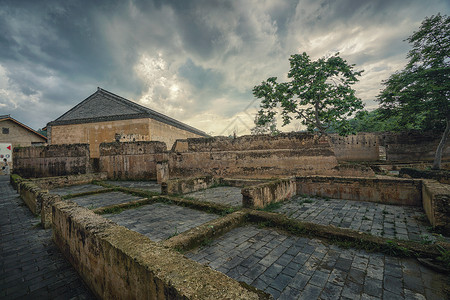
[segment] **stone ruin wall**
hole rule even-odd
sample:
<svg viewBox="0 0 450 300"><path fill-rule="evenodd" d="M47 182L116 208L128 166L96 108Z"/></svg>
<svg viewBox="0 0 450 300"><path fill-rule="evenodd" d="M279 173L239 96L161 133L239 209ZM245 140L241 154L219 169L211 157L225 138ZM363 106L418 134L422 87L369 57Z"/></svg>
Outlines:
<svg viewBox="0 0 450 300"><path fill-rule="evenodd" d="M17 148L14 152L14 172L24 177L44 177L83 174L95 172L107 172L108 178L123 179L136 179L152 180L157 178L157 162L164 162L167 166L170 178L180 178L210 175L216 177L253 178L266 178L296 175L301 176L312 175L371 176L369 171L365 173L360 169L352 170L350 165L337 164L349 161L378 161L380 147L385 146L387 155L387 163L394 162L433 161L434 152L440 139L439 134L429 133L406 132L408 133L362 133L353 136L343 137L332 135L329 139L332 145L324 138L319 140L311 134L303 133L284 133L274 137L266 135L244 136L235 138L219 137L178 140L173 146L171 151L166 151L166 144L162 142L146 142L104 143L99 146L100 159L89 159L89 149L87 144L54 145L43 147L31 147ZM450 161L450 144L444 150L443 160Z"/></svg>
<svg viewBox="0 0 450 300"><path fill-rule="evenodd" d="M89 145L87 144L72 144L70 145L55 145L32 147L18 147L14 148L13 156L14 172L25 178L38 177L42 177L63 176L67 175L92 173L92 165L90 160Z"/></svg>
<svg viewBox="0 0 450 300"><path fill-rule="evenodd" d="M101 172L107 173L107 177L112 179L156 180L157 176L156 171L156 166L157 162L167 160L166 148L166 144L162 142L145 142L129 142L121 143L117 142L113 143L104 143L100 144L100 152L99 165Z"/></svg>
<svg viewBox="0 0 450 300"><path fill-rule="evenodd" d="M313 135L305 133L284 133L274 137L265 135L245 136L234 138L221 137L178 140L174 145L169 155L169 173L171 178L176 177L181 178L208 175L216 177L266 178L287 176L295 174L309 175L320 174L329 174L338 164L332 148L326 138L318 139Z"/></svg>
<svg viewBox="0 0 450 300"><path fill-rule="evenodd" d="M433 161L434 159L435 152L442 136L442 133L430 132L408 131L410 132L394 133L384 133L379 135L380 145L386 148L387 161ZM447 144L443 151L442 160L450 160L450 143L447 142Z"/></svg>
<svg viewBox="0 0 450 300"><path fill-rule="evenodd" d="M379 142L378 135L373 133L357 133L359 134L346 136L346 137L335 134L330 135L330 142L333 146L334 151L338 161L375 161L379 160L380 151L379 146Z"/></svg>

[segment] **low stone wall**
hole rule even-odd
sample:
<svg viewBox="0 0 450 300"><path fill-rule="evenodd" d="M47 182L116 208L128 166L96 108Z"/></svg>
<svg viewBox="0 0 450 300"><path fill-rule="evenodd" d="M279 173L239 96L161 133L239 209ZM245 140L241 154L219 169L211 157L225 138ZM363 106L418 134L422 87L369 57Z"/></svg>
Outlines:
<svg viewBox="0 0 450 300"><path fill-rule="evenodd" d="M188 178L180 179L171 179L167 181L162 183L161 187L162 191L161 191L163 195L180 195L200 190L209 188L214 185L221 184L221 178L215 178L211 176L203 176L201 177Z"/></svg>
<svg viewBox="0 0 450 300"><path fill-rule="evenodd" d="M243 207L250 208L262 208L269 204L279 202L288 199L296 194L296 183L295 179L291 178L289 179L282 179L266 183L263 183L255 186L243 188L241 192L243 196Z"/></svg>
<svg viewBox="0 0 450 300"><path fill-rule="evenodd" d="M327 138L318 139L318 137L307 133L283 133L277 136L261 135L244 136L235 138L220 137L179 140L175 143L169 156L169 171L170 177L183 178L209 175L215 177L242 178L264 178L283 177L295 175L333 174L333 169L337 164L337 160Z"/></svg>
<svg viewBox="0 0 450 300"><path fill-rule="evenodd" d="M153 141L147 142L129 142L121 143L117 142L111 143L104 143L100 144L100 154L99 163L100 171L107 173L108 178L113 179L120 179L124 180L128 179L137 180L157 180L157 162L167 160L167 148L165 143Z"/></svg>
<svg viewBox="0 0 450 300"><path fill-rule="evenodd" d="M41 210L40 214L41 216L41 225L46 229L51 228L52 224L52 208L53 204L57 203L62 201L61 196L56 194L51 194L47 192L45 193L40 193L39 195L39 199L38 199L41 205Z"/></svg>
<svg viewBox="0 0 450 300"><path fill-rule="evenodd" d="M33 214L38 216L41 212L41 204L42 206L41 199L43 199L39 196L43 193L48 193L48 191L46 190L41 189L40 187L33 183L29 181L22 181L19 185L20 196L25 203Z"/></svg>
<svg viewBox="0 0 450 300"><path fill-rule="evenodd" d="M61 176L77 174L85 174L92 173L89 155L89 144L71 144L69 145L54 145L34 147L15 147L13 155L14 173L26 178L35 178L42 177Z"/></svg>
<svg viewBox="0 0 450 300"><path fill-rule="evenodd" d="M47 189L44 189L35 182L27 180L29 181L20 181L18 184L18 188L19 194L21 198L25 203L32 213L37 216L40 215L41 217L41 223L43 227L47 229L51 227L52 213L51 207L55 203L61 201L61 197L57 195L50 194Z"/></svg>
<svg viewBox="0 0 450 300"><path fill-rule="evenodd" d="M450 185L440 183L434 180L423 180L423 187L422 192L423 198L423 207L428 218L433 227L449 237L450 233Z"/></svg>
<svg viewBox="0 0 450 300"><path fill-rule="evenodd" d="M103 181L107 179L106 173L94 173L92 174L70 175L65 176L49 177L44 178L32 179L30 181L36 184L43 189L48 189L48 190L52 189L66 186L86 184L90 183L95 180Z"/></svg>
<svg viewBox="0 0 450 300"><path fill-rule="evenodd" d="M17 191L20 192L19 188L19 184L24 180L22 177L17 174L11 174L10 179L10 183L13 188Z"/></svg>
<svg viewBox="0 0 450 300"><path fill-rule="evenodd" d="M221 273L186 258L182 254L154 242L143 235L127 229L101 217L88 210L69 201L57 203L53 206L53 238L56 244L78 272L96 296L102 299L250 299L260 299L260 295L245 288L236 281Z"/></svg>
<svg viewBox="0 0 450 300"><path fill-rule="evenodd" d="M401 205L422 206L422 184L420 180L400 179L376 178L340 177L314 176L308 176L304 177L296 177L297 189L297 194L315 195L329 198L376 202L380 203Z"/></svg>

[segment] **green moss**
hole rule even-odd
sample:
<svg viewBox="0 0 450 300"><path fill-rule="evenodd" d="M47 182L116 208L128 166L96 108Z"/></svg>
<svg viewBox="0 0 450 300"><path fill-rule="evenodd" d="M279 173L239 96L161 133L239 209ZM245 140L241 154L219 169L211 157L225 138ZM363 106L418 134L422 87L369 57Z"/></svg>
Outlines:
<svg viewBox="0 0 450 300"><path fill-rule="evenodd" d="M271 212L272 212L278 209L282 206L282 203L280 202L275 202L271 203L265 206L264 208L258 210L266 211Z"/></svg>

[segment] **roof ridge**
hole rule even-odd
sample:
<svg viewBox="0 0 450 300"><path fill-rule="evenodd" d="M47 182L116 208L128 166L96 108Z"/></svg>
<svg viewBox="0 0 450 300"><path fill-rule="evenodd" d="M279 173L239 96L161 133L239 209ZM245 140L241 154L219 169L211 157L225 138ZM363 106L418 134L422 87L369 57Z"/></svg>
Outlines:
<svg viewBox="0 0 450 300"><path fill-rule="evenodd" d="M204 136L208 136L206 133L182 122L163 114L118 95L97 86L97 91L85 99L68 111L59 117L55 120L48 123L51 125L57 125L57 123L66 123L74 122L81 123L82 118L70 120L62 120L62 118L75 110L95 97L95 95L101 94L104 97L112 101L114 101L120 104L126 105L132 109L129 110L138 110L133 114L126 114L129 116L136 115L136 116L144 114L148 117L175 127L192 132L193 133ZM106 117L104 118L108 119L112 118L112 116ZM93 118L83 118L86 120L90 120Z"/></svg>

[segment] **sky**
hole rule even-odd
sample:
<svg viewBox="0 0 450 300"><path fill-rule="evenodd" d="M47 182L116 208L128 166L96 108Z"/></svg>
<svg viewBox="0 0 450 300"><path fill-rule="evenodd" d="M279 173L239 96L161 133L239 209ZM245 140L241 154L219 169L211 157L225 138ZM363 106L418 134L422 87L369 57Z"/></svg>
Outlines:
<svg viewBox="0 0 450 300"><path fill-rule="evenodd" d="M99 0L54 1L0 0L0 115L6 114L35 129L44 127L96 91L100 87L181 121L213 135L249 134L260 102L252 95L252 88L270 77L275 76L286 82L290 55L306 52L313 60L338 53L358 70L365 70L354 88L369 110L377 107L376 97L382 88L381 82L405 66L410 45L404 40L418 29L424 18L439 13L448 15L450 11L450 0L193 0L189 1ZM281 130L286 131L303 129L297 121Z"/></svg>

